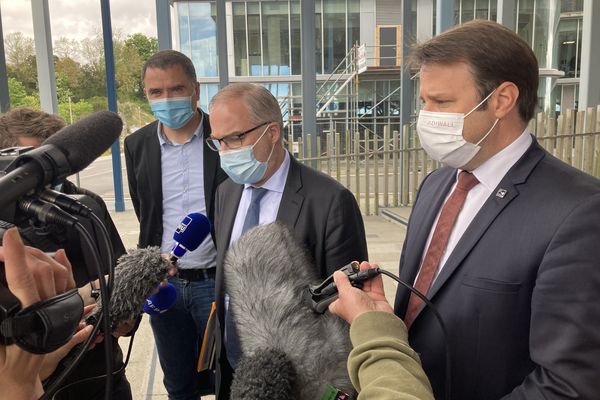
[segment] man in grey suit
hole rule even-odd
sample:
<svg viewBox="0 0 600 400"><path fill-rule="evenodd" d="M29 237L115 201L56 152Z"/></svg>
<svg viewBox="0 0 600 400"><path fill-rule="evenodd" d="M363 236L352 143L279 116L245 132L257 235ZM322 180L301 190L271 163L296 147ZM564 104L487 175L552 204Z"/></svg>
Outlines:
<svg viewBox="0 0 600 400"><path fill-rule="evenodd" d="M411 214L400 263L400 277L425 292L444 319L448 335L445 339L432 312L400 285L397 291L394 311L409 325L409 342L420 356L437 398L446 397L445 340L451 353L451 394L453 399L598 399L600 393L600 181L557 160L539 145L526 128L536 109L539 64L526 42L509 29L490 21L473 21L449 30L414 49L411 55L413 66L420 68L420 95L423 106L419 116L417 128L422 145L432 157L446 165L428 176L421 186Z"/></svg>
<svg viewBox="0 0 600 400"><path fill-rule="evenodd" d="M234 242L252 225L282 222L292 230L299 242L303 243L312 257L319 276L325 277L351 261L367 259L367 249L363 223L359 208L352 193L330 177L299 163L283 148L282 117L278 102L266 88L252 84L232 84L223 89L213 97L210 105L212 133L208 141L215 151L219 151L222 168L230 178L222 183L217 190L215 202L215 230L217 253L216 299L217 305L217 398L228 399L232 369L230 364L235 364L239 357L232 348L232 331L224 328L227 299L222 270L226 251L230 244ZM221 346L224 333L227 338L225 345Z"/></svg>

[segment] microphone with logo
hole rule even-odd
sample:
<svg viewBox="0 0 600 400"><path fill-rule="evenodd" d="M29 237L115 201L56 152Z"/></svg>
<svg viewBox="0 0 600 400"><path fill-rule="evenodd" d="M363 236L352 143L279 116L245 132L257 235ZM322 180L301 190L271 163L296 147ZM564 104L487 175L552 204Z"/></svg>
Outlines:
<svg viewBox="0 0 600 400"><path fill-rule="evenodd" d="M173 263L183 256L187 250L193 251L202 243L211 231L210 222L206 216L198 213L193 213L184 217L174 234L174 243L172 252L166 258L161 252L159 247L152 247L131 250L126 254L120 257L115 268L114 284L109 303L110 307L108 318L111 330L115 330L121 322L134 321L145 311L149 314L159 314L168 310L176 301L176 288L170 284L160 285L168 276L169 270L173 268ZM59 368L64 369L68 368L74 361L83 347L82 343L73 348L67 356L60 361ZM96 325L100 317L101 300L98 299L96 308L86 319L86 324Z"/></svg>
<svg viewBox="0 0 600 400"><path fill-rule="evenodd" d="M280 222L256 227L248 231L229 249L224 262L225 287L230 296L229 307L239 338L242 355L234 374L231 389L231 398L259 400L293 398L303 400L326 399L347 399L354 391L346 369L346 361L351 349L348 324L330 313L319 314L313 311L305 300L304 294L308 285L320 280L306 249L298 242L289 229Z"/></svg>
<svg viewBox="0 0 600 400"><path fill-rule="evenodd" d="M167 278L169 271L187 251L195 251L211 232L211 224L207 217L199 213L191 213L184 217L173 234L174 244L167 260L161 253L159 247L151 247L133 250L119 259L115 270L114 288L111 294L109 319L114 329L119 322L136 319L144 310L150 314L158 314L164 312L175 303L176 291L172 285L159 286L159 284ZM153 293L158 287L158 293ZM95 317L96 312L90 316ZM88 318L89 322L94 322Z"/></svg>

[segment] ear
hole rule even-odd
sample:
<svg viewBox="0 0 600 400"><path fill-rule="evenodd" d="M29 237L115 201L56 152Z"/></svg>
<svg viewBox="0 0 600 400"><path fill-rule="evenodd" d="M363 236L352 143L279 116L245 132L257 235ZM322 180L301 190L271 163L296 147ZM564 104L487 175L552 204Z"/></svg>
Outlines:
<svg viewBox="0 0 600 400"><path fill-rule="evenodd" d="M199 101L200 87L200 85L198 81L196 81L194 87L194 96L196 101Z"/></svg>
<svg viewBox="0 0 600 400"><path fill-rule="evenodd" d="M518 106L519 90L517 86L512 82L507 81L500 84L496 90L493 96L496 100L495 101L495 114L496 118L502 119L514 109Z"/></svg>
<svg viewBox="0 0 600 400"><path fill-rule="evenodd" d="M278 123L276 122L272 122L269 126L269 133L271 137L271 143L275 144L281 140L281 129Z"/></svg>

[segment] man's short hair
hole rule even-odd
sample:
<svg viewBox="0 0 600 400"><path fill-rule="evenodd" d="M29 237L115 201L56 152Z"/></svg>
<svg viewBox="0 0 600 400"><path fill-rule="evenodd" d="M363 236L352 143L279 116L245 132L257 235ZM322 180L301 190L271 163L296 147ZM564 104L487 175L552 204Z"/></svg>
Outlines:
<svg viewBox="0 0 600 400"><path fill-rule="evenodd" d="M146 72L148 68L166 69L174 65L178 65L181 66L189 80L195 84L197 80L195 68L191 59L182 53L174 50L162 50L151 56L144 64L141 74L142 84L144 81Z"/></svg>
<svg viewBox="0 0 600 400"><path fill-rule="evenodd" d="M280 107L277 100L268 89L263 86L251 83L234 83L227 86L215 94L211 100L209 110L213 108L215 104L241 98L245 103L250 116L251 122L258 124L265 122L277 122L281 130L283 130L283 120Z"/></svg>
<svg viewBox="0 0 600 400"><path fill-rule="evenodd" d="M63 119L56 115L37 110L26 108L15 108L0 117L0 140L2 148L10 147L18 145L18 138L22 137L35 138L42 142L64 127L65 123Z"/></svg>
<svg viewBox="0 0 600 400"><path fill-rule="evenodd" d="M409 67L419 69L422 65L433 64L446 65L463 62L471 68L481 100L490 94L497 86L506 81L514 83L519 88L518 105L519 114L523 121L527 122L533 118L536 110L539 75L538 63L534 53L526 41L510 29L495 22L484 20L474 20L452 28L413 48L409 56Z"/></svg>

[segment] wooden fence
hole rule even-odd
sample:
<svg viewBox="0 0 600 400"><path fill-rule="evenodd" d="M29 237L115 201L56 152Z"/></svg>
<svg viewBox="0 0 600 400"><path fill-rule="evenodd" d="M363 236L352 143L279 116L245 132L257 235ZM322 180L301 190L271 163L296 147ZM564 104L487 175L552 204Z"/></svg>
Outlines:
<svg viewBox="0 0 600 400"><path fill-rule="evenodd" d="M356 197L362 212L366 215L379 214L379 208L410 206L414 200L419 186L426 175L438 167L438 163L430 158L421 147L414 127L405 124L402 132L390 131L387 126L383 128L383 132L376 134L366 129L357 133L330 133L320 136L317 141L317 156L303 154L301 138L296 142L289 138L288 147L301 161L310 165L315 164L318 169L331 176L350 189ZM568 110L555 119L541 113L529 123L529 129L546 150L561 160L587 173L600 178L600 106L589 108L585 111Z"/></svg>

